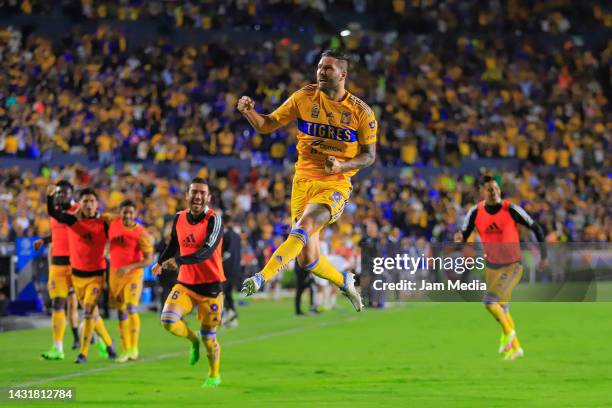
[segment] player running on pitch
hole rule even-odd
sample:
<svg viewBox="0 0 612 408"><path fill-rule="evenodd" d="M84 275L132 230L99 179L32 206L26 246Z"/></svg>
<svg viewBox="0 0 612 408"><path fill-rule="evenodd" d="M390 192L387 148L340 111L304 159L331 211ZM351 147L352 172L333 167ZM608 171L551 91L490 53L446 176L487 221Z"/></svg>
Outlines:
<svg viewBox="0 0 612 408"><path fill-rule="evenodd" d="M339 220L352 190L350 178L360 169L367 167L374 163L376 152L377 122L373 112L368 105L345 89L349 58L341 52L328 50L322 53L317 69L317 83L308 85L292 94L278 109L268 115L256 113L254 100L246 96L240 98L236 106L258 133L269 133L297 119L298 135L298 157L291 195L291 219L293 227L286 241L279 246L261 272L244 281L242 291L247 295L252 295L297 256L297 262L305 269L334 283L351 302L358 312L364 307L361 298L355 288L353 275L338 272L326 257L320 254L319 233L325 226Z"/></svg>
<svg viewBox="0 0 612 408"><path fill-rule="evenodd" d="M490 176L484 175L481 182L481 193L484 199L468 211L461 231L455 234L455 242L466 242L475 227L480 236L487 262L485 272L485 276L487 287L483 300L486 308L500 324L502 329L499 350L505 360L514 360L524 355L516 333L515 325L509 310L509 302L511 298L513 288L520 282L523 270L518 224L522 224L534 232L539 242L544 242L544 235L541 228L528 214L524 209L501 198L501 190L496 180ZM546 245L541 245L541 258L540 269L546 266Z"/></svg>
<svg viewBox="0 0 612 408"><path fill-rule="evenodd" d="M191 342L190 365L196 364L200 357L198 336L182 319L197 306L200 323L200 336L205 346L209 363L208 376L203 386L208 387L215 387L221 384L220 367L220 346L217 340L216 331L221 322L223 303L222 284L225 280L222 259L222 247L223 227L220 215L214 212L209 206L211 196L206 181L200 178L194 178L191 182L186 197L189 210L177 212L172 229L171 240L152 271L154 276L160 275L162 269L179 269L177 283L172 289L165 303L161 316L162 326L175 336L183 337Z"/></svg>
<svg viewBox="0 0 612 408"><path fill-rule="evenodd" d="M68 226L51 218L51 236L34 242L34 247L37 251L43 244L51 244L50 253L48 288L52 306L52 313L51 317L53 344L50 350L41 355L46 360L64 360L63 342L66 325L66 307L72 285L70 261L70 252L68 239ZM52 204L60 211L65 211L69 213L74 213L78 207L72 200L73 190L72 184L65 180L60 180L57 185ZM74 344L78 344L78 325L71 321L75 338ZM69 308L72 321L74 313L74 307Z"/></svg>
<svg viewBox="0 0 612 408"><path fill-rule="evenodd" d="M68 233L70 252L70 261L72 268L72 282L78 299L84 310L84 324L79 354L75 362L79 364L86 363L91 339L94 331L101 337L106 347L105 355L112 359L117 358L112 344L112 340L105 327L103 320L98 311L97 302L104 285L104 277L106 270L106 261L104 255L105 248L107 241L107 232L110 220L110 216L98 214L98 197L96 191L90 188L85 188L79 192L79 208L75 214L70 214L60 211L54 204L54 196L57 191L55 184L47 187L47 209L50 216L59 222L69 226Z"/></svg>
<svg viewBox="0 0 612 408"><path fill-rule="evenodd" d="M118 311L119 323L119 328L122 340L123 353L116 361L125 362L129 360L137 360L139 356L140 317L138 313L138 308L143 285L144 267L148 266L153 261L153 247L147 229L135 221L136 211L136 204L130 200L124 200L119 207L119 217L115 218L110 224L108 232L110 244L110 261L109 284L111 298Z"/></svg>

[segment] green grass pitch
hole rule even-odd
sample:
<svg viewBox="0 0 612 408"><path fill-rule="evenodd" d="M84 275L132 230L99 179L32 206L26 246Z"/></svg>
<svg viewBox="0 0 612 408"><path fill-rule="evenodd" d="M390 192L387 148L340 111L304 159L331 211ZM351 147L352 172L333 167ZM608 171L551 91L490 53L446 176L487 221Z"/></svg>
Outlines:
<svg viewBox="0 0 612 408"><path fill-rule="evenodd" d="M204 406L213 407L322 407L423 406L432 407L612 407L612 352L610 346L612 303L514 303L512 310L526 354L524 359L513 362L501 362L496 353L499 336L498 326L479 303L408 303L384 310L368 310L358 315L342 297L339 309L316 316L300 318L292 316L292 304L287 300L279 302L262 301L240 308L241 319L239 328L220 331L219 337L222 348L222 386L216 389L201 389L201 384L206 375L207 363L204 352L198 366L188 366L188 343L165 332L159 325L157 314L144 314L141 344L142 361L122 365L101 359L93 348L87 366L78 366L73 363L76 352L68 351L66 360L57 362L40 361L39 355L51 344L49 329L25 330L0 334L0 386L27 385L33 387L71 386L76 388L76 402L0 402L0 406L157 407ZM116 320L106 321L113 337L118 340ZM195 327L194 316L188 322Z"/></svg>

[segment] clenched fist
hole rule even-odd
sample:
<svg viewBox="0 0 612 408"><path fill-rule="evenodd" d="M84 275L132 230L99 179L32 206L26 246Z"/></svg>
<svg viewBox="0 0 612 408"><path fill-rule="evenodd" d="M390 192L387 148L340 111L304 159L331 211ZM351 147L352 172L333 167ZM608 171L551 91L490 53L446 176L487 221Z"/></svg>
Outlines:
<svg viewBox="0 0 612 408"><path fill-rule="evenodd" d="M255 107L255 103L250 97L246 96L242 96L238 101L237 106L238 111L244 114L245 113L252 111Z"/></svg>
<svg viewBox="0 0 612 408"><path fill-rule="evenodd" d="M333 156L329 156L326 158L325 165L325 169L326 173L331 174L336 174L340 173L342 169L341 164L337 158Z"/></svg>
<svg viewBox="0 0 612 408"><path fill-rule="evenodd" d="M47 186L46 192L47 196L53 196L55 194L56 190L56 186L55 184L51 184Z"/></svg>
<svg viewBox="0 0 612 408"><path fill-rule="evenodd" d="M162 266L159 264L155 264L151 271L153 276L158 276L161 274L162 270Z"/></svg>
<svg viewBox="0 0 612 408"><path fill-rule="evenodd" d="M35 250L39 250L44 244L44 240L40 239L36 239L38 240L34 241L33 246Z"/></svg>

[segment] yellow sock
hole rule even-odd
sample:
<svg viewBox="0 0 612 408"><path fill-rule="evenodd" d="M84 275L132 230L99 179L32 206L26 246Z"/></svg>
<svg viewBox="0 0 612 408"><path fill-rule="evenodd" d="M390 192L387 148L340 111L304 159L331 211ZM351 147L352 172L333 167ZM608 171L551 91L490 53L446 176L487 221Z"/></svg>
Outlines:
<svg viewBox="0 0 612 408"><path fill-rule="evenodd" d="M520 348L521 346L517 334L514 338L512 344L514 349L515 348ZM512 325L512 329L515 330L514 325ZM508 316L509 318L509 313ZM511 316L510 319L511 321Z"/></svg>
<svg viewBox="0 0 612 408"><path fill-rule="evenodd" d="M505 314L508 321L512 328L513 329L515 329L515 325L512 317L509 311L505 311Z"/></svg>
<svg viewBox="0 0 612 408"><path fill-rule="evenodd" d="M336 270L334 266L331 263L325 256L321 255L319 259L311 264L303 267L304 269L309 271L316 275L329 281L333 283L338 287L342 287L344 283L344 279L342 274Z"/></svg>
<svg viewBox="0 0 612 408"><path fill-rule="evenodd" d="M509 322L503 309L498 303L485 304L487 309L494 317L498 321L502 328L504 334L508 334L512 331L512 327Z"/></svg>
<svg viewBox="0 0 612 408"><path fill-rule="evenodd" d="M132 345L131 341L130 330L130 324L128 315L124 307L118 311L119 325L119 330L122 343L122 347L123 351L129 351Z"/></svg>
<svg viewBox="0 0 612 408"><path fill-rule="evenodd" d="M512 328L512 330L515 330L515 325L512 317L509 311L506 312L506 317ZM521 346L517 336L515 336L513 340L513 348L520 348Z"/></svg>
<svg viewBox="0 0 612 408"><path fill-rule="evenodd" d="M129 334L130 344L130 348L134 348L138 350L139 343L139 339L141 324L140 317L138 313L134 312L135 313L128 313L128 318L130 330Z"/></svg>
<svg viewBox="0 0 612 408"><path fill-rule="evenodd" d="M208 375L211 377L218 377L220 369L220 356L221 348L216 338L216 331L209 332L201 331L201 337L207 351L207 356L209 363L209 368Z"/></svg>
<svg viewBox="0 0 612 408"><path fill-rule="evenodd" d="M64 310L53 310L51 318L52 325L53 341L54 343L63 342L64 335L66 326L66 315Z"/></svg>
<svg viewBox="0 0 612 408"><path fill-rule="evenodd" d="M515 330L515 324L509 310L509 305L506 303L502 304L500 304L504 310L505 314L507 320L511 326L512 330ZM517 336L515 336L512 343L514 349L515 348L520 348L521 346Z"/></svg>
<svg viewBox="0 0 612 408"><path fill-rule="evenodd" d="M90 315L90 317L84 317L83 331L81 337L80 354L87 356L91 339L94 331L95 324L93 319Z"/></svg>
<svg viewBox="0 0 612 408"><path fill-rule="evenodd" d="M268 281L277 274L280 269L285 265L286 265L300 253L308 241L308 235L304 230L296 228L292 230L286 241L281 244L272 255L262 270L261 273L266 281Z"/></svg>
<svg viewBox="0 0 612 408"><path fill-rule="evenodd" d="M112 339L109 334L106 328L102 318L101 316L97 316L94 323L95 331L102 339L105 345L107 346L111 346L112 344Z"/></svg>

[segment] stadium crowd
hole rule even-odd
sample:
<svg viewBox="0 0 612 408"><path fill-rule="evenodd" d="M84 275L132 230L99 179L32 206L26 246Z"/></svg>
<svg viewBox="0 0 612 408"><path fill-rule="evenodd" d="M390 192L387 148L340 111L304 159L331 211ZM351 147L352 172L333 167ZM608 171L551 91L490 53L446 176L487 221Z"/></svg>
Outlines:
<svg viewBox="0 0 612 408"><path fill-rule="evenodd" d="M50 231L41 193L48 182L66 177L78 186L90 185L100 191L104 210L114 211L121 200L128 197L143 205L140 216L160 244L167 236L171 215L182 206L181 197L197 156L238 157L250 160L254 168L242 183L237 173L211 174L203 167L198 174L209 179L216 190L215 205L231 213L244 238L243 263L262 265L276 238L287 232L290 165L296 158L296 128L290 127L265 136L256 134L235 108L239 95L252 95L264 113L275 109L290 93L313 79L317 56L323 48L343 46L356 61L349 75L348 89L372 105L379 120L378 165L403 167L401 179L385 179L377 173L357 185L341 222L326 232L331 235L331 250L352 259L366 228L363 220L376 220L382 240L423 237L436 241L449 240L476 193L473 177L458 177L450 170L432 180L419 176L419 166L456 166L463 160L482 158L513 158L523 161L521 172L502 174L504 194L523 204L544 226L550 241L610 241L612 237L612 193L608 170L612 164L612 113L610 109L612 42L596 50L578 36L566 38L560 47L548 47L559 33L606 30L612 26L612 12L595 1L580 3L580 12L564 13L570 2L488 2L486 7L474 7L475 1L395 1L376 9L362 1L261 1L206 2L200 8L189 2L83 1L72 11L84 19L98 21L94 32L78 28L58 42L11 28L0 28L0 33L0 119L0 157L40 158L44 163L56 152L84 154L104 165L96 172L75 165L64 169L43 167L35 174L14 169L0 169L0 241L22 236L44 236ZM205 30L244 27L276 34L256 48L226 41L179 47L162 35L143 47L132 47L126 32L112 29L106 21L144 19L164 15L171 25ZM373 16L370 29L352 27L349 35L318 42L312 48L278 34L310 30L314 27L296 28L285 7L302 7L322 17L340 10ZM180 170L178 179L161 178L132 164L144 161L176 163ZM25 14L47 12L48 2L28 0L1 6ZM266 168L270 164L283 164L287 170L276 175Z"/></svg>
<svg viewBox="0 0 612 408"><path fill-rule="evenodd" d="M398 178L386 179L376 173L356 184L351 200L339 222L327 230L331 251L353 261L358 252L358 243L365 234L367 223L372 220L377 224L379 237L384 242L406 238L411 242L421 237L434 242L450 242L467 209L479 197L473 176L458 177L446 172L430 181L409 169ZM184 172L175 179L156 176L154 172L127 165L121 169L110 168L89 171L77 165L63 169L43 167L38 175L16 168L0 170L0 241L12 241L19 236L45 236L49 234L49 223L43 196L47 183L64 178L73 181L76 187L93 186L100 194L102 211L117 211L119 203L126 198L139 203L139 219L149 228L158 246L168 239L173 214L184 207L183 194L190 179L188 163L183 162ZM612 183L609 177L593 169L581 172L541 173L526 165L519 173L506 172L500 178L505 197L523 205L544 227L549 242L612 242ZM254 169L244 182L232 172L216 175L201 167L198 174L212 181L214 206L230 214L235 225L239 226L243 242L243 265L260 267L272 251L276 239L288 234L290 174L273 174L265 169Z"/></svg>
<svg viewBox="0 0 612 408"><path fill-rule="evenodd" d="M505 7L467 7L473 2L425 2L416 8L413 3L398 1L391 8L378 10L377 20L385 18L398 24L421 14L426 35L415 32L356 29L344 37L336 37L309 48L286 37L266 41L258 48L227 41L179 47L162 36L144 47L130 48L126 32L106 26L102 17L95 31L68 33L60 43L10 28L0 31L0 70L6 73L0 81L0 155L48 159L55 151L86 154L102 162L155 160L171 162L202 156L236 156L252 160L253 165L289 163L295 161L295 128L284 129L265 137L255 133L235 110L236 99L243 94L253 95L263 111L270 112L292 92L313 79L317 56L323 48L343 46L356 60L349 77L349 89L372 105L380 121L379 162L384 165L452 166L467 158L514 158L540 164L587 168L611 166L612 115L610 111L612 40L605 49L593 49L579 37L571 37L559 47L550 47L553 35L589 27L593 33L610 27L611 13L593 1L581 6L582 13L563 16L563 2L547 2L532 9L514 0ZM256 1L235 1L231 6L245 8L246 22L255 22L268 11L289 4L282 1L266 6ZM113 5L144 9L149 2L109 2ZM108 2L83 1L96 11ZM340 7L332 2L319 1L325 7Z"/></svg>

